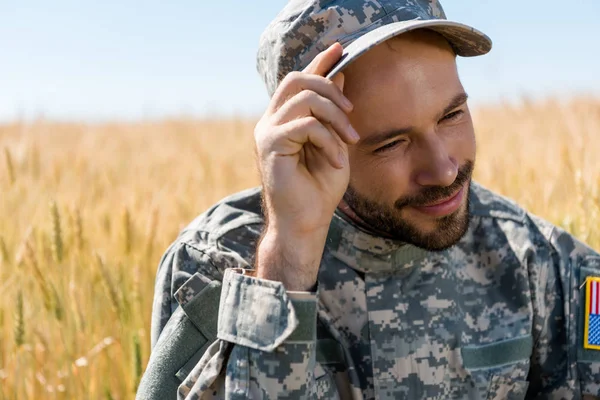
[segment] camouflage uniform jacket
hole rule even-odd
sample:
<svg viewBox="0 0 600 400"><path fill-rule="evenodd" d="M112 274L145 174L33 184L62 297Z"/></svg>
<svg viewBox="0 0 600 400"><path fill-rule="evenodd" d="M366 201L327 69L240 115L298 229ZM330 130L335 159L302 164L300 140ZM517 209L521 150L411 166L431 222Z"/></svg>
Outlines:
<svg viewBox="0 0 600 400"><path fill-rule="evenodd" d="M255 248L264 223L260 207L260 189L247 190L225 199L194 220L164 254L158 270L152 319L152 354L138 392L138 399L242 399L253 398L286 399L499 399L550 398L579 399L585 394L600 395L600 351L585 349L582 344L583 317L583 284L587 276L600 276L600 255L560 229L524 211L512 202L473 182L469 193L471 220L468 232L458 244L443 252L429 252L363 232L339 213L334 216L321 263L316 292L287 292L279 282L257 279L244 272L253 266Z"/></svg>

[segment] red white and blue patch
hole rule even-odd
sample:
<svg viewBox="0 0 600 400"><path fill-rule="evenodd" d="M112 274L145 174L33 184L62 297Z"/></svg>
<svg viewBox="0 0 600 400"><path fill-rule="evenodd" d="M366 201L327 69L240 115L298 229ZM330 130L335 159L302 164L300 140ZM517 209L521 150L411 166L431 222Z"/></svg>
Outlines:
<svg viewBox="0 0 600 400"><path fill-rule="evenodd" d="M588 277L586 281L585 327L584 336L584 348L591 349L600 350L600 277Z"/></svg>

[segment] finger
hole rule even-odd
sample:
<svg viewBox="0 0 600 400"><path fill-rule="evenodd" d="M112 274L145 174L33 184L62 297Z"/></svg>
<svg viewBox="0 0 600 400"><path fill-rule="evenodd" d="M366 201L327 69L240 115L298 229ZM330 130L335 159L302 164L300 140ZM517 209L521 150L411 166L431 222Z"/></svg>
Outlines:
<svg viewBox="0 0 600 400"><path fill-rule="evenodd" d="M327 160L330 165L335 168L340 169L344 168L345 164L345 159L343 150L335 137L335 133L333 134L319 121L314 117L306 117L294 120L282 126L284 133L288 140L301 147L310 142L315 147L320 150Z"/></svg>
<svg viewBox="0 0 600 400"><path fill-rule="evenodd" d="M332 125L335 131L343 141L349 144L355 144L359 139L358 133L353 128L347 115L334 103L329 99L309 90L305 90L292 98L281 107L273 117L273 123L280 125L303 116L314 116L323 123Z"/></svg>
<svg viewBox="0 0 600 400"><path fill-rule="evenodd" d="M332 82L340 91L343 95L344 84L345 80L345 75L341 72L332 78ZM330 125L326 125L326 127L330 130L334 129ZM355 138L357 142L359 140L358 133ZM344 98L346 98L345 95Z"/></svg>
<svg viewBox="0 0 600 400"><path fill-rule="evenodd" d="M342 73L344 72L339 72L331 79L332 83L339 89L343 96L343 92L345 80L345 75Z"/></svg>
<svg viewBox="0 0 600 400"><path fill-rule="evenodd" d="M345 81L345 75L341 72L335 75L332 79L333 84L337 86L341 93L343 94L344 85ZM332 130L334 129L330 125L326 125L327 129ZM354 131L356 133L355 140L358 141L359 139L359 135ZM347 150L345 144L341 143L340 144ZM341 141L339 137L337 139ZM344 98L346 98L345 95Z"/></svg>
<svg viewBox="0 0 600 400"><path fill-rule="evenodd" d="M343 52L343 46L337 42L336 42L331 45L325 50L318 54L308 65L303 71L310 74L314 74L324 76L329 72L341 57Z"/></svg>
<svg viewBox="0 0 600 400"><path fill-rule="evenodd" d="M293 72L287 76L271 99L269 113L273 114L284 104L295 95L305 90L310 90L315 92L324 97L328 98L345 111L348 112L352 111L353 106L349 99L344 96L342 91L344 78L342 72L334 77L333 81L323 77L297 72Z"/></svg>

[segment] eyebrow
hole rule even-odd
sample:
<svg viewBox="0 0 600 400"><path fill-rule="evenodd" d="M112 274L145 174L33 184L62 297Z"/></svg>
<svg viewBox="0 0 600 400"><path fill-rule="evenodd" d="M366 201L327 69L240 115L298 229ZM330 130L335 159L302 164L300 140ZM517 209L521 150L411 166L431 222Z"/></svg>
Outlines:
<svg viewBox="0 0 600 400"><path fill-rule="evenodd" d="M440 118L452 111L454 109L462 105L467 101L468 97L467 93L463 92L458 94L452 99L448 105L441 114Z"/></svg>
<svg viewBox="0 0 600 400"><path fill-rule="evenodd" d="M388 140L395 137L401 136L414 131L414 127L410 126L411 127L407 127L399 129L395 129L386 132L373 134L366 138L361 140L360 144L368 147L375 146ZM444 109L439 118L441 118L448 113L454 109L460 106L466 102L468 98L468 96L465 92L461 92L453 97L452 99Z"/></svg>

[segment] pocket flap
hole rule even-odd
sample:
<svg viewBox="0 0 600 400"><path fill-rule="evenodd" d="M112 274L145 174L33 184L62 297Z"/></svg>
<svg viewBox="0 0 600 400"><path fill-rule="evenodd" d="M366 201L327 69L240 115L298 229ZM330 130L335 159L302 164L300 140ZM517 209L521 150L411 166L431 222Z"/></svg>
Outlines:
<svg viewBox="0 0 600 400"><path fill-rule="evenodd" d="M532 347L533 343L532 336L530 334L484 345L474 346L466 346L461 348L461 352L463 360L463 364L466 369L474 369L489 368L517 362L522 360L529 359L532 353Z"/></svg>
<svg viewBox="0 0 600 400"><path fill-rule="evenodd" d="M218 314L221 292L222 283L218 281L210 281L197 272L184 283L174 295L186 315L190 320L209 342L216 340L217 330Z"/></svg>

